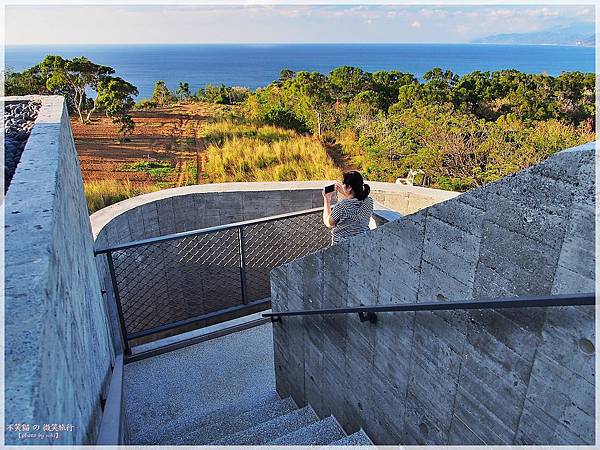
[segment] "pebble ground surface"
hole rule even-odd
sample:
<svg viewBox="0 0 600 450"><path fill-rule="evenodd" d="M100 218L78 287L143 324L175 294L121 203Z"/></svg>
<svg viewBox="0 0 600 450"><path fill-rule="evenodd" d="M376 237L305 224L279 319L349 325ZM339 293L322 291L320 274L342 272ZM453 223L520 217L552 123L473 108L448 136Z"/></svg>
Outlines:
<svg viewBox="0 0 600 450"><path fill-rule="evenodd" d="M159 435L173 422L187 418L191 420L206 416L217 411L246 406L246 411L276 398L273 353L272 328L269 323L125 365L124 370L124 388L125 406L129 432L132 442L138 442L146 435ZM244 408L230 411L235 416L243 412Z"/></svg>
<svg viewBox="0 0 600 450"><path fill-rule="evenodd" d="M6 102L4 109L4 158L5 193L6 193L13 177L38 113L41 104L37 102Z"/></svg>

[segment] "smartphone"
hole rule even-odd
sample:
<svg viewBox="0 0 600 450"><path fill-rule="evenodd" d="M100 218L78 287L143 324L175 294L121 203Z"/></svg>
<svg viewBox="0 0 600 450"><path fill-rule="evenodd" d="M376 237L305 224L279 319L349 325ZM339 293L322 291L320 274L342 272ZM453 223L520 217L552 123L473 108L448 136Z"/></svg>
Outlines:
<svg viewBox="0 0 600 450"><path fill-rule="evenodd" d="M330 184L332 185L329 185L324 188L324 192L327 193L333 192L335 189L335 184Z"/></svg>

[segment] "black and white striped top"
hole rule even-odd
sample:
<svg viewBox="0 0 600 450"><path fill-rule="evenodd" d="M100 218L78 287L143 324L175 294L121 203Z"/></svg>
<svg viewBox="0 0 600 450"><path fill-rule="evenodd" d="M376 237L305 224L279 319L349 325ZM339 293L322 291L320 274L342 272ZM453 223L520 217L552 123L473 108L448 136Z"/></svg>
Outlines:
<svg viewBox="0 0 600 450"><path fill-rule="evenodd" d="M337 222L335 227L331 229L332 237L332 244L336 244L352 236L369 230L369 223L373 210L373 200L370 196L363 201L354 198L342 200L333 206L330 217Z"/></svg>

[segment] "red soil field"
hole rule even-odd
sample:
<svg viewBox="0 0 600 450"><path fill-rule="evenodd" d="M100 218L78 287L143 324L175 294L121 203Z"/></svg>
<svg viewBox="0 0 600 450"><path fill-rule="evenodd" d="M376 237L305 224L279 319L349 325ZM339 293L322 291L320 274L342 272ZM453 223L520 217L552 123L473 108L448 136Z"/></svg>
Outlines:
<svg viewBox="0 0 600 450"><path fill-rule="evenodd" d="M160 181L171 186L178 186L185 182L196 182L200 180L185 180L186 174L183 170L183 163L195 164L200 170L204 143L199 137L202 124L215 115L207 105L197 104L188 104L143 111L131 111L135 126L133 134L128 136L129 142L119 142L118 126L102 114L94 115L90 124L81 124L77 118L71 118L71 123L84 181L112 179L123 180L128 179L135 185L156 184L156 180L144 172L135 172L123 170L126 164L143 160L158 161L171 164L175 169L171 176Z"/></svg>

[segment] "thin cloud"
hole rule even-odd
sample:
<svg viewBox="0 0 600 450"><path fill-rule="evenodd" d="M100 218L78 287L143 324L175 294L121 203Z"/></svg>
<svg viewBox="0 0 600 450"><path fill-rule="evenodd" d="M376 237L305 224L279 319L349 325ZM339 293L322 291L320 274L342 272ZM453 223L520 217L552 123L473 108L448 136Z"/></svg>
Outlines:
<svg viewBox="0 0 600 450"><path fill-rule="evenodd" d="M30 6L6 5L6 28L5 35L7 44L45 44L190 43L259 43L282 42L467 42L483 35L537 30L569 25L576 22L594 22L595 8L588 6L554 6L462 5L458 6L356 5L220 5L114 5Z"/></svg>

